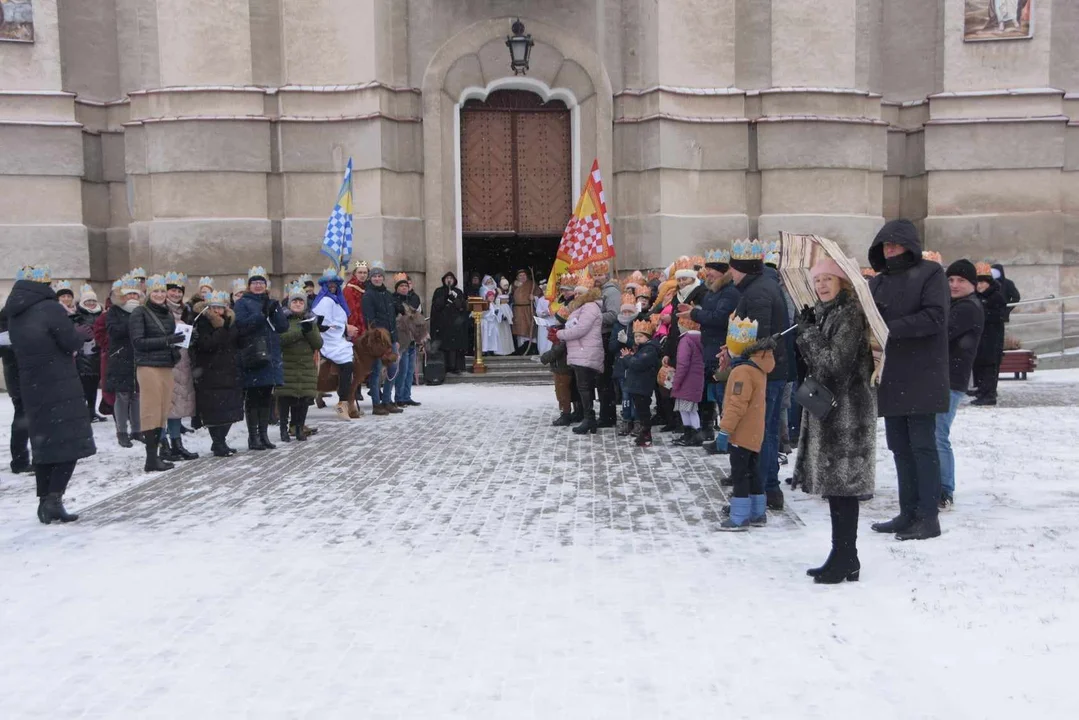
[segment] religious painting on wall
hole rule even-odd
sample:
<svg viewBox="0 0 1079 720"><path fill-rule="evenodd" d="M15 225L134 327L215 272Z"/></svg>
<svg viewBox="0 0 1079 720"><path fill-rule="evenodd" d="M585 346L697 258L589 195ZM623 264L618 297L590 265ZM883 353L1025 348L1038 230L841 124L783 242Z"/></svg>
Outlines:
<svg viewBox="0 0 1079 720"><path fill-rule="evenodd" d="M987 41L994 40L1027 39L1033 36L1032 18L1034 0L965 0L964 41Z"/></svg>
<svg viewBox="0 0 1079 720"><path fill-rule="evenodd" d="M0 41L34 42L34 34L32 0L0 0Z"/></svg>

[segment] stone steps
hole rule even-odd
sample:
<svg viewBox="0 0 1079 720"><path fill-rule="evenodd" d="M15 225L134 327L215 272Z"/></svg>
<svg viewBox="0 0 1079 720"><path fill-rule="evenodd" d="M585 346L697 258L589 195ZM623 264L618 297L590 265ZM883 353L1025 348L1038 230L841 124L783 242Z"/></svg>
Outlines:
<svg viewBox="0 0 1079 720"><path fill-rule="evenodd" d="M447 375L447 384L466 384L473 383L490 384L545 385L554 383L549 369L540 363L537 356L527 356L523 357L509 356L500 357L495 356L483 358L487 368L487 372L483 374L475 374L467 371L459 375ZM473 364L473 358L469 356L466 360L466 367L471 368Z"/></svg>

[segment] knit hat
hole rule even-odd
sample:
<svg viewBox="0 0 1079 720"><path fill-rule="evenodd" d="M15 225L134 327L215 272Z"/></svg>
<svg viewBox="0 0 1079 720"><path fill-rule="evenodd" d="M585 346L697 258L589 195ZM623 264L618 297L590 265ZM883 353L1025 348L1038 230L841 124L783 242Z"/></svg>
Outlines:
<svg viewBox="0 0 1079 720"><path fill-rule="evenodd" d="M83 284L80 289L80 303L83 303L89 300L98 301L98 298L91 285L87 284Z"/></svg>
<svg viewBox="0 0 1079 720"><path fill-rule="evenodd" d="M737 315L732 314L729 320L726 346L731 357L744 355L745 351L756 342L758 331L758 321L739 318Z"/></svg>
<svg viewBox="0 0 1079 720"><path fill-rule="evenodd" d="M66 280L60 280L53 285L53 289L58 297L65 294L74 297L74 292L70 281Z"/></svg>
<svg viewBox="0 0 1079 720"><path fill-rule="evenodd" d="M377 276L385 276L385 269L383 263L377 261L372 263L369 269L369 277L373 278Z"/></svg>
<svg viewBox="0 0 1079 720"><path fill-rule="evenodd" d="M631 312L629 311L637 312L638 310L636 303L636 298L633 294L624 293L621 298L620 311L625 312Z"/></svg>
<svg viewBox="0 0 1079 720"><path fill-rule="evenodd" d="M301 282L297 281L297 282L290 284L286 289L288 297L288 301L290 302L294 300L302 300L306 302L307 298L307 293L305 287Z"/></svg>
<svg viewBox="0 0 1079 720"><path fill-rule="evenodd" d="M231 293L234 294L238 292L242 292L246 291L247 283L244 278L235 278L231 284Z"/></svg>
<svg viewBox="0 0 1079 720"><path fill-rule="evenodd" d="M213 291L206 296L205 301L211 307L228 307L230 297L229 293L222 291Z"/></svg>
<svg viewBox="0 0 1079 720"><path fill-rule="evenodd" d="M750 274L759 274L763 271L764 249L759 239L746 239L738 239L733 242L730 255L730 267L743 273Z"/></svg>
<svg viewBox="0 0 1079 720"><path fill-rule="evenodd" d="M992 268L990 262L980 262L975 265L976 269L977 279L980 281L992 281Z"/></svg>
<svg viewBox="0 0 1079 720"><path fill-rule="evenodd" d="M950 264L946 271L947 277L957 276L966 280L973 286L977 286L978 275L974 263L967 259L959 259Z"/></svg>
<svg viewBox="0 0 1079 720"><path fill-rule="evenodd" d="M846 281L850 282L850 278L837 262L829 257L825 257L820 260L814 265L810 271L810 275L814 280L821 275L830 275Z"/></svg>
<svg viewBox="0 0 1079 720"><path fill-rule="evenodd" d="M400 285L405 284L407 285L409 281L407 274L403 272L399 272L393 276L393 284L395 292Z"/></svg>
<svg viewBox="0 0 1079 720"><path fill-rule="evenodd" d="M249 269L247 276L247 285L250 285L253 281L260 280L264 282L269 286L268 276L264 266L254 266Z"/></svg>
<svg viewBox="0 0 1079 720"><path fill-rule="evenodd" d="M655 324L649 319L647 320L637 320L632 323L632 330L633 334L643 334L652 337L655 331Z"/></svg>
<svg viewBox="0 0 1079 720"><path fill-rule="evenodd" d="M707 250L705 257L705 267L722 272L727 272L730 264L730 254L729 250L717 249Z"/></svg>
<svg viewBox="0 0 1079 720"><path fill-rule="evenodd" d="M173 271L165 273L165 281L167 289L177 288L182 290L186 289L187 281L187 277L184 273Z"/></svg>
<svg viewBox="0 0 1079 720"><path fill-rule="evenodd" d="M146 279L146 284L147 292L157 291L159 290L163 291L167 289L166 280L162 275L154 274Z"/></svg>

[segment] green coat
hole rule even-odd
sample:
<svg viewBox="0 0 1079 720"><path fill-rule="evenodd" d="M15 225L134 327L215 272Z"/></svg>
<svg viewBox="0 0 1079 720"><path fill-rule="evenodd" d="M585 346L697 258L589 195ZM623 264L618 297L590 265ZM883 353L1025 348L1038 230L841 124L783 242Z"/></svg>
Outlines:
<svg viewBox="0 0 1079 720"><path fill-rule="evenodd" d="M284 368L284 384L275 391L277 395L289 397L302 397L315 398L317 394L317 383L318 373L313 358L314 352L322 348L323 342L316 322L306 323L312 327L307 333L303 332L301 322L302 318L298 316L289 316L289 330L280 335L280 339Z"/></svg>

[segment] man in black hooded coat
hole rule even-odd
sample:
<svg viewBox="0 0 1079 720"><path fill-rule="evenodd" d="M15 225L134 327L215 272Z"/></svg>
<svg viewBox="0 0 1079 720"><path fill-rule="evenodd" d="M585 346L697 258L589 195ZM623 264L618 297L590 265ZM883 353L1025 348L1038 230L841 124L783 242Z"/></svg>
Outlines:
<svg viewBox="0 0 1079 720"><path fill-rule="evenodd" d="M466 293L457 286L456 276L451 272L446 272L442 278L442 284L434 291L430 313L431 339L437 342L438 349L443 353L446 370L459 375L465 368L464 354L468 346L469 331L471 327Z"/></svg>
<svg viewBox="0 0 1079 720"><path fill-rule="evenodd" d="M16 281L5 306L12 346L20 372L20 388L27 419L39 500L38 519L47 524L55 520L66 522L77 520L78 516L67 512L61 501L78 460L96 454L96 449L82 386L73 355L81 349L90 336L88 332L79 333L48 283L23 279Z"/></svg>
<svg viewBox="0 0 1079 720"><path fill-rule="evenodd" d="M870 280L870 289L889 331L883 373L878 391L878 415L885 418L887 444L893 455L899 482L900 514L891 521L872 525L876 532L895 533L899 540L939 537L938 503L941 496L940 461L936 443L936 415L948 412L950 403L949 389L948 320L950 294L944 270L939 263L922 259L922 245L915 227L910 221L901 219L887 222L875 238L868 253L871 266L880 274Z"/></svg>
<svg viewBox="0 0 1079 720"><path fill-rule="evenodd" d="M977 389L976 398L971 405L996 405L999 373L1004 348L1005 332L1008 311L1006 298L1001 284L990 275L978 275L977 293L984 311L984 326L973 367L974 383Z"/></svg>
<svg viewBox="0 0 1079 720"><path fill-rule="evenodd" d="M1000 284L1006 302L1010 305L1021 301L1021 295L1013 281L1006 277L1003 265L998 263L991 266L993 270L996 270L999 274L999 278L996 278ZM1004 316L1004 323L1010 322L1010 317L1013 307L1007 307Z"/></svg>

